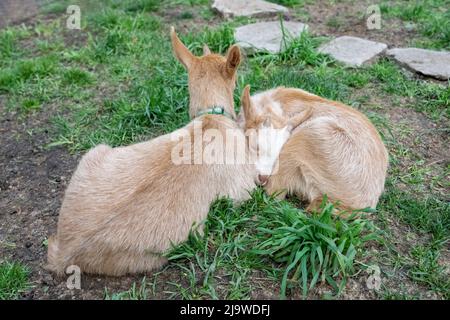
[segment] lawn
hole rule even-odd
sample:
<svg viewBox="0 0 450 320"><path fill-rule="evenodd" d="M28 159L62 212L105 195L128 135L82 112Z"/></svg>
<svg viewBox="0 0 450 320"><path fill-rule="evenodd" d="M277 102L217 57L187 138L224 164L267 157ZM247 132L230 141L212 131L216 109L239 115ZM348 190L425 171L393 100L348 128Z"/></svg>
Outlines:
<svg viewBox="0 0 450 320"><path fill-rule="evenodd" d="M80 156L90 148L100 143L118 146L146 140L177 129L189 122L187 74L173 56L169 39L169 27L174 24L183 42L196 54L201 54L204 42L215 52L224 53L234 41L233 28L256 20L247 18L223 19L211 10L208 0L126 1L113 0L81 1L82 30L70 30L65 27L67 1L44 1L39 15L0 30L0 192L0 299L31 298L130 299L267 299L450 299L450 120L450 83L417 76L384 57L357 69L348 68L317 51L317 47L329 38L345 34L361 36L396 46L416 46L450 51L450 4L448 0L411 1L381 1L383 29L370 32L364 29L364 13L370 1L292 0L273 1L290 7L290 18L310 24L310 31L295 39L284 53L245 56L239 69L235 97L236 110L243 87L250 83L253 92L281 86L301 88L326 98L343 102L366 114L378 129L389 151L390 162L385 191L376 211L347 220L331 215L333 205L324 200L322 209L313 216L304 212L304 203L294 197L280 201L265 195L261 189L253 190L251 200L238 204L229 199L219 199L212 205L203 236L194 230L187 242L166 253L170 262L166 267L153 273L116 278L83 275L81 291L67 289L65 281L45 271L47 237L55 231L59 209L65 188ZM369 284L374 275L381 279L377 289Z"/></svg>

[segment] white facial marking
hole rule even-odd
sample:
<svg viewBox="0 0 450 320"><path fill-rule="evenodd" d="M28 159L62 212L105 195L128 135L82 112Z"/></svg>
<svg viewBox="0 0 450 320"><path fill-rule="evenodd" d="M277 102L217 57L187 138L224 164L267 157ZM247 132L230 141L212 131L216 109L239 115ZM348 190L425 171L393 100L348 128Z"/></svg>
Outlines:
<svg viewBox="0 0 450 320"><path fill-rule="evenodd" d="M274 129L272 124L268 127L261 127L258 131L257 141L258 149L258 157L256 163L256 168L260 175L271 175L273 170L274 165L284 144L288 140L290 133L287 126L281 129Z"/></svg>

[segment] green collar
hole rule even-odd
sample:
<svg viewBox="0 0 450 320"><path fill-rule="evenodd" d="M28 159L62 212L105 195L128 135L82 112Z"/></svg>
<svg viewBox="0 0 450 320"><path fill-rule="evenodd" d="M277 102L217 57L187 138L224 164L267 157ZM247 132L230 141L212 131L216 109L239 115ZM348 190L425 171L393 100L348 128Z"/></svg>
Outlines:
<svg viewBox="0 0 450 320"><path fill-rule="evenodd" d="M198 117L205 114L209 114L222 115L234 120L234 118L230 113L226 112L222 106L213 106L213 107L203 110L199 111L196 115L196 117Z"/></svg>

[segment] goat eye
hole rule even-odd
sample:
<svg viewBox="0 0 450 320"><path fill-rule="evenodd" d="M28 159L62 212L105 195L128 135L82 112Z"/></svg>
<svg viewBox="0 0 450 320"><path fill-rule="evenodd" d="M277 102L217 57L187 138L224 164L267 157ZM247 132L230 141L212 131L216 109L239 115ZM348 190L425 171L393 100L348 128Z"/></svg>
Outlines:
<svg viewBox="0 0 450 320"><path fill-rule="evenodd" d="M259 143L257 143L256 148L256 152L258 156L260 153L261 148Z"/></svg>

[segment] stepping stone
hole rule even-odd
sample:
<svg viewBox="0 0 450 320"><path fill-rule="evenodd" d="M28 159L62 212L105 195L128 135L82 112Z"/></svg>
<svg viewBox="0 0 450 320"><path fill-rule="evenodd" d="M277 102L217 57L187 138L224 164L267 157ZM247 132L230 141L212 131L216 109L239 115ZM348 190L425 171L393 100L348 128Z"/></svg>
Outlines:
<svg viewBox="0 0 450 320"><path fill-rule="evenodd" d="M261 0L250 0L246 1L240 0L215 0L212 6L213 9L217 11L223 16L227 18L240 16L253 17L264 17L275 16L279 13L288 13L288 8L269 2Z"/></svg>
<svg viewBox="0 0 450 320"><path fill-rule="evenodd" d="M382 52L387 48L387 45L383 43L371 41L357 37L343 36L335 39L319 47L319 52L329 54L337 60L353 67L357 67L370 60Z"/></svg>
<svg viewBox="0 0 450 320"><path fill-rule="evenodd" d="M259 51L267 51L271 53L278 53L284 49L283 33L281 27L280 21L272 21L270 22L262 22L246 25L236 28L235 33L235 39L238 45L245 51L250 54ZM308 28L308 26L302 23L289 21L284 21L283 24L286 36L285 40L287 44L294 38L299 36L302 32Z"/></svg>
<svg viewBox="0 0 450 320"><path fill-rule="evenodd" d="M446 80L450 78L450 52L442 51L437 51L415 48L394 48L396 49L387 50L386 54L392 57L401 64L405 65L416 72L442 80Z"/></svg>

